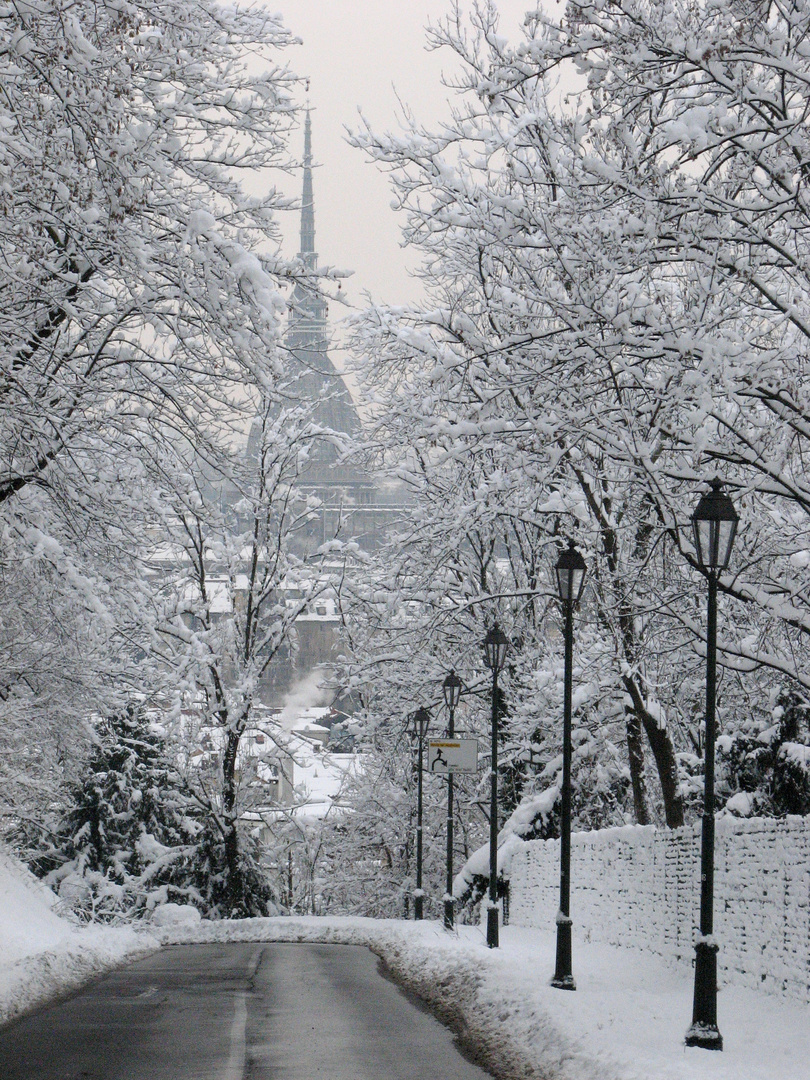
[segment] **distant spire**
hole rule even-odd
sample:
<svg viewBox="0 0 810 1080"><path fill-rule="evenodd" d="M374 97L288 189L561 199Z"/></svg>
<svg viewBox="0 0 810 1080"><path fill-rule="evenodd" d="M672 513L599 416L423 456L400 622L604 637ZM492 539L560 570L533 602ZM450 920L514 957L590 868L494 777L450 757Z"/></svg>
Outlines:
<svg viewBox="0 0 810 1080"><path fill-rule="evenodd" d="M294 291L294 308L291 314L291 324L289 342L294 348L323 353L327 349L326 328L327 305L318 288L313 284L298 283ZM303 186L301 206L301 220L299 257L307 269L314 274L317 270L317 256L315 249L314 204L312 177L312 154L311 111L307 102L304 127Z"/></svg>
<svg viewBox="0 0 810 1080"><path fill-rule="evenodd" d="M325 428L348 433L359 430L359 419L347 388L328 355L327 306L320 288L315 240L312 174L312 148L311 111L308 101L305 107L303 169L303 188L301 204L300 259L306 269L294 286L286 340L293 361L297 362L297 392L302 400L314 403L316 420ZM311 456L307 472L310 483L333 485L337 474L330 472L338 455L335 446L327 440L317 443L318 448Z"/></svg>
<svg viewBox="0 0 810 1080"><path fill-rule="evenodd" d="M315 264L315 242L314 203L312 177L311 121L309 107L305 115L304 140L304 166L301 214L300 245L300 254L307 263Z"/></svg>

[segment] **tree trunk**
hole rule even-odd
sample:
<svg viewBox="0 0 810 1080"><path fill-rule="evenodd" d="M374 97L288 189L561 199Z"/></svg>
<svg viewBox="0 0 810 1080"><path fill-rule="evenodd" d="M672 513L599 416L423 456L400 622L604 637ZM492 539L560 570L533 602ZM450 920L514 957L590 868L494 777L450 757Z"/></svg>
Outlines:
<svg viewBox="0 0 810 1080"><path fill-rule="evenodd" d="M674 748L669 731L661 727L646 707L642 688L643 676L625 675L622 680L631 701L631 709L644 729L652 751L660 781L666 822L670 828L680 827L684 822L683 804L678 789L678 771ZM625 662L633 668L638 664L639 651L634 622L629 610L625 607L619 612L619 623ZM641 751L640 741L638 747Z"/></svg>
<svg viewBox="0 0 810 1080"><path fill-rule="evenodd" d="M635 819L637 824L642 825L650 824L650 817L646 781L644 770L644 753L642 739L642 727L640 719L636 711L631 707L627 707L625 711L626 721L626 733L629 765L632 787Z"/></svg>
<svg viewBox="0 0 810 1080"><path fill-rule="evenodd" d="M683 802L678 789L678 773L674 747L668 730L659 726L658 722L645 707L643 696L635 678L624 676L623 682L633 704L633 710L642 724L653 754L661 785L666 824L671 828L677 828L684 824Z"/></svg>
<svg viewBox="0 0 810 1080"><path fill-rule="evenodd" d="M239 742L239 734L228 730L223 758L223 806L225 867L226 879L225 892L228 908L227 917L241 912L245 901L241 870L237 825L236 796L236 761Z"/></svg>
<svg viewBox="0 0 810 1080"><path fill-rule="evenodd" d="M659 726L657 722L645 709L641 716L643 726L652 750L660 779L667 827L680 828L684 823L683 801L679 792L677 763L673 744L669 732Z"/></svg>
<svg viewBox="0 0 810 1080"><path fill-rule="evenodd" d="M611 517L612 510L611 499L604 494L597 495L584 473L575 469L575 474L599 528L603 552L606 559L617 601L616 609L623 659L631 671L639 669L640 652L634 617L635 606L632 601L632 592L620 572L619 539ZM678 772L674 749L669 732L660 726L646 708L639 678L631 675L621 677L632 702L631 709L643 726L651 747L660 781L667 825L674 828L682 825L684 820L683 805L678 789ZM643 527L636 535L636 559L645 549L651 532ZM630 728L628 724L628 748L631 752L630 765L632 774L634 766L632 750L630 746ZM636 744L637 751L641 751L640 739ZM638 802L635 809L638 816ZM636 793L634 782L634 802Z"/></svg>

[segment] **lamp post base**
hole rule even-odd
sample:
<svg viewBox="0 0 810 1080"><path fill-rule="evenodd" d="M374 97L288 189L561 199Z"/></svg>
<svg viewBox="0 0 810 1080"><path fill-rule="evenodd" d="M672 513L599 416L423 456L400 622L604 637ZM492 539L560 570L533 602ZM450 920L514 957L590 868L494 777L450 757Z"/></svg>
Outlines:
<svg viewBox="0 0 810 1080"><path fill-rule="evenodd" d="M499 947L499 912L497 906L493 905L487 909L487 920L486 939L487 947L491 948L495 948Z"/></svg>
<svg viewBox="0 0 810 1080"><path fill-rule="evenodd" d="M694 998L692 1023L686 1033L685 1040L686 1046L696 1046L713 1050L722 1050L723 1042L717 1023L717 960L718 946L713 940L702 937L696 944Z"/></svg>
<svg viewBox="0 0 810 1080"><path fill-rule="evenodd" d="M416 896L414 899L414 918L417 920L423 920L423 896Z"/></svg>
<svg viewBox="0 0 810 1080"><path fill-rule="evenodd" d="M576 989L576 985L572 970L572 920L561 912L557 915L557 943L555 973L550 983L551 987L572 991Z"/></svg>
<svg viewBox="0 0 810 1080"><path fill-rule="evenodd" d="M454 930L454 902L451 900L444 900L444 928L448 930Z"/></svg>
<svg viewBox="0 0 810 1080"><path fill-rule="evenodd" d="M721 1051L723 1047L723 1039L717 1027L700 1023L693 1023L687 1031L685 1038L685 1045L698 1047L711 1050Z"/></svg>

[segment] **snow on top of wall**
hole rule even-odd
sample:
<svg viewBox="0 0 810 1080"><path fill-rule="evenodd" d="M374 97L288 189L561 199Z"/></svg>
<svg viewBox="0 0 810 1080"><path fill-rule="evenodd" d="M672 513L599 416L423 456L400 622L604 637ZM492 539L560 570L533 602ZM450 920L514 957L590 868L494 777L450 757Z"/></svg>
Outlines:
<svg viewBox="0 0 810 1080"><path fill-rule="evenodd" d="M740 791L728 799L724 809L734 815L741 817L750 817L755 808L755 801L753 795L749 793Z"/></svg>
<svg viewBox="0 0 810 1080"><path fill-rule="evenodd" d="M673 838L700 834L701 820L697 819L679 828L662 830L654 825L624 825L595 830L585 830L572 833L572 843L593 846L611 846L618 840L633 844L644 845L653 842L657 835ZM805 829L810 831L810 817L798 815L787 815L779 819L758 817L745 820L720 813L715 818L715 833L732 836L747 833L759 833L782 829L788 831ZM527 844L553 844L559 841L531 840Z"/></svg>
<svg viewBox="0 0 810 1080"><path fill-rule="evenodd" d="M561 791L556 784L540 792L527 797L519 804L503 825L498 834L497 870L499 875L505 878L510 877L512 858L527 842L522 838L534 828L537 821L550 815ZM460 898L476 876L485 877L489 875L489 841L471 855L454 879L453 895Z"/></svg>

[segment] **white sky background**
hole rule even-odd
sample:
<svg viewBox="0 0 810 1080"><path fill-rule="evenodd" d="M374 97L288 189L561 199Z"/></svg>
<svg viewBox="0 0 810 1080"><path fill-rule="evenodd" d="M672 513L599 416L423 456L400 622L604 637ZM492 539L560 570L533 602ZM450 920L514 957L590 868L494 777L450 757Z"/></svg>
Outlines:
<svg viewBox="0 0 810 1080"><path fill-rule="evenodd" d="M304 43L285 51L288 64L297 74L311 77L309 97L312 108L316 245L320 263L354 271L341 290L353 306L365 307L364 292L375 301L398 304L419 298L421 285L407 275L415 263L415 255L400 247L400 218L392 209L388 177L345 141L345 127L359 128L358 107L376 130L399 130L400 100L409 106L418 121L430 126L448 114L447 99L454 94L442 85L442 71L454 70L454 57L448 50L426 51L425 25L438 22L450 9L450 0L285 0L272 0L273 10L281 10L286 24ZM500 34L510 40L518 41L524 14L536 6L532 0L496 0L501 15ZM282 222L285 235L284 253L290 257L298 251L298 214ZM293 180L277 182L288 195L300 195L300 175ZM303 144L303 129L292 149L300 156ZM330 317L333 324L341 313L331 304ZM462 0L462 8L468 10L471 0ZM341 356L332 354L340 367Z"/></svg>

